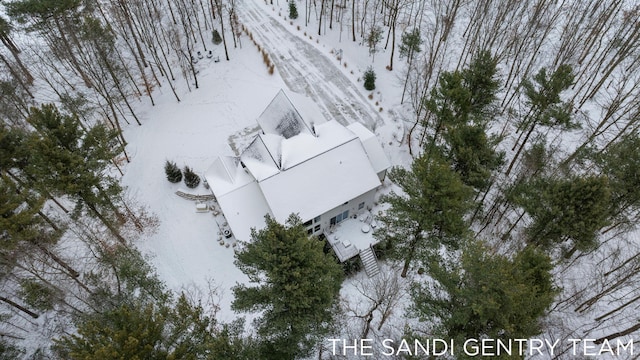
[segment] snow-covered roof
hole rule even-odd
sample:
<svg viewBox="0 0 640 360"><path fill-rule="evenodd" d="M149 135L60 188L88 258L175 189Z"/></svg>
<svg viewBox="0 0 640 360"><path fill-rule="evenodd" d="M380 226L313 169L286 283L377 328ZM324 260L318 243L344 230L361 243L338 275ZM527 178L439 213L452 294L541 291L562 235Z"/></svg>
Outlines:
<svg viewBox="0 0 640 360"><path fill-rule="evenodd" d="M264 216L271 213L257 182L244 168L237 157L219 156L204 175L222 210L228 223L237 239L249 241L250 237L250 230L252 226L258 229L265 227Z"/></svg>
<svg viewBox="0 0 640 360"><path fill-rule="evenodd" d="M289 138L302 133L313 134L309 124L305 123L298 111L284 92L281 89L271 102L258 118L257 121L264 133L278 135L288 139Z"/></svg>
<svg viewBox="0 0 640 360"><path fill-rule="evenodd" d="M324 213L342 204L379 186L380 182L369 161L360 141L356 137L341 145L279 173L258 183L275 219L279 222L284 222L292 212L298 213L303 221L308 220Z"/></svg>
<svg viewBox="0 0 640 360"><path fill-rule="evenodd" d="M294 137L288 139L284 139L281 143L282 169L285 170L310 159L324 152L328 151L349 141L357 137L354 134L336 121L332 120L315 126L316 137L309 134L300 134Z"/></svg>
<svg viewBox="0 0 640 360"><path fill-rule="evenodd" d="M284 223L291 213L298 213L304 222L327 212L379 186L381 182L376 174L389 167L389 162L374 134L359 123L355 123L346 127L334 120L321 122L321 114L306 104L302 113L314 118L312 123L306 123L284 92L280 91L258 118L258 122L262 130L242 152L239 158L223 157L217 158L205 176L232 230L238 239L249 240L251 227L262 228L264 224L264 215L270 214L279 222Z"/></svg>
<svg viewBox="0 0 640 360"><path fill-rule="evenodd" d="M236 239L243 241L250 241L251 228L261 229L265 227L265 215L271 213L267 203L258 184L254 181L244 185L222 196L218 196L217 200L230 227Z"/></svg>
<svg viewBox="0 0 640 360"><path fill-rule="evenodd" d="M212 191L217 197L221 196L246 184L254 181L253 177L246 172L242 167L238 158L229 156L220 156L213 161L213 163L205 173L204 176Z"/></svg>
<svg viewBox="0 0 640 360"><path fill-rule="evenodd" d="M274 154L267 148L262 136L256 136L249 146L243 151L240 157L242 162L255 179L259 181L279 173L279 164L278 166L279 159L274 158L274 156L280 156L276 153ZM275 149L275 144L271 144Z"/></svg>
<svg viewBox="0 0 640 360"><path fill-rule="evenodd" d="M361 123L355 122L347 126L347 128L360 138L374 170L377 173L390 168L391 164L375 134L368 129Z"/></svg>

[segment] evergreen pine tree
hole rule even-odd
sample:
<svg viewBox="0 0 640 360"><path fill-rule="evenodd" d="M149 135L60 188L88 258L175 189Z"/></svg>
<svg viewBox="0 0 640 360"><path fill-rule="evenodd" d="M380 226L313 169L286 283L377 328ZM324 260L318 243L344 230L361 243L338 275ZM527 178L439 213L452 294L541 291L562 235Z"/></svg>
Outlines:
<svg viewBox="0 0 640 360"><path fill-rule="evenodd" d="M184 172L184 181L187 187L191 188L195 188L199 185L200 181L200 177L189 167L185 165Z"/></svg>
<svg viewBox="0 0 640 360"><path fill-rule="evenodd" d="M61 113L54 105L47 104L37 108L32 108L27 120L35 130L29 133L23 144L31 153L28 164L24 170L34 181L34 188L56 196L65 195L76 201L76 216L87 207L90 215L99 219L120 241L125 242L118 230L118 219L122 219L117 202L123 190L116 179L107 174L113 159L121 150L116 138L118 133L102 124L97 124L90 128L84 127L77 117Z"/></svg>
<svg viewBox="0 0 640 360"><path fill-rule="evenodd" d="M289 3L289 18L292 19L297 19L298 17L297 4L296 6L295 0L290 0Z"/></svg>
<svg viewBox="0 0 640 360"><path fill-rule="evenodd" d="M364 73L364 87L366 90L371 91L375 89L375 85L376 75L372 67L370 66Z"/></svg>
<svg viewBox="0 0 640 360"><path fill-rule="evenodd" d="M472 189L463 183L457 173L452 170L450 165L436 149L415 159L410 170L402 168L393 168L388 177L400 187L401 194L392 192L381 199L391 205L379 219L383 225L373 234L390 248L390 256L404 260L403 278L415 260L424 260L443 245L453 249L458 248L468 232L468 225L464 218L465 214L472 208Z"/></svg>
<svg viewBox="0 0 640 360"><path fill-rule="evenodd" d="M22 358L25 352L25 350L16 346L3 337L0 340L0 360L13 360Z"/></svg>
<svg viewBox="0 0 640 360"><path fill-rule="evenodd" d="M383 31L381 27L379 26L372 26L369 31L366 37L366 41L369 49L369 53L370 57L372 54L374 57L376 52L377 54L377 47L378 43L382 40Z"/></svg>
<svg viewBox="0 0 640 360"><path fill-rule="evenodd" d="M553 72L549 75L546 68L542 68L533 78L533 82L528 79L523 80L521 86L523 93L526 97L526 102L529 108L526 114L520 122L518 129L523 131L524 137L519 144L514 145L513 150L517 146L518 148L507 169L504 175L509 175L520 155L523 151L529 139L539 125L546 127L567 130L579 128L580 124L574 121L572 117L573 109L573 103L562 101L561 93L568 89L574 81L575 76L570 65L562 64Z"/></svg>
<svg viewBox="0 0 640 360"><path fill-rule="evenodd" d="M528 338L539 334L542 330L540 319L552 303L558 291L553 285L553 280L550 272L553 268L550 257L530 246L519 252L513 259L494 253L480 241L471 240L463 249L459 259L445 259L438 257L428 264L428 271L433 281L415 284L411 295L413 300L413 311L423 320L436 325L435 329L429 329L429 333L435 333L440 337L454 340L454 344L461 346L466 339L486 337L492 339L501 339Z"/></svg>
<svg viewBox="0 0 640 360"><path fill-rule="evenodd" d="M217 29L213 29L212 34L212 42L216 45L220 45L218 44L222 43L222 39L220 34Z"/></svg>
<svg viewBox="0 0 640 360"><path fill-rule="evenodd" d="M165 173L168 181L172 183L177 183L181 181L183 177L182 172L175 162L171 162L167 160L164 167Z"/></svg>
<svg viewBox="0 0 640 360"><path fill-rule="evenodd" d="M323 252L323 242L308 237L305 227L297 216L291 215L286 225L280 224L270 217L266 217L266 228L260 231L252 230L252 239L243 250L236 253L236 264L255 286L239 284L233 288L235 299L231 306L234 310L246 312L261 311L261 316L256 320L257 332L260 338L260 358L277 360L303 358L309 355L314 346L321 342L331 329L336 312L336 307L343 276L341 268L331 256Z"/></svg>
<svg viewBox="0 0 640 360"><path fill-rule="evenodd" d="M408 56L409 62L413 55L421 51L420 46L423 41L422 41L420 32L418 28L414 28L410 31L404 32L401 37L401 42L399 46L399 51L402 56Z"/></svg>
<svg viewBox="0 0 640 360"><path fill-rule="evenodd" d="M434 115L435 120L424 124L432 127L431 143L442 147L446 157L452 164L464 183L473 187L478 190L483 190L488 186L490 176L503 162L503 153L493 150L500 139L487 135L487 129L489 122L493 119L496 96L499 86L499 82L496 77L497 67L496 61L487 51L483 51L474 57L468 68L461 71L445 72L440 75L437 87L432 90L430 98L426 102L427 109Z"/></svg>
<svg viewBox="0 0 640 360"><path fill-rule="evenodd" d="M518 184L509 195L513 203L522 207L531 217L533 221L527 228L528 239L530 243L541 246L548 249L567 240L571 240L571 248L566 249L565 256L569 257L577 250L585 251L597 247L597 232L609 223L612 215L611 196L611 190L608 179L604 176L577 176L568 178L539 178L524 182Z"/></svg>
<svg viewBox="0 0 640 360"><path fill-rule="evenodd" d="M255 359L248 351L252 350L240 335L243 327L241 321L228 324L219 324L216 319L209 316L201 305L188 300L184 294L175 299L137 249L118 245L100 253L102 267L95 267L84 279L93 289L89 305L93 311L87 311L74 317L75 333L56 339L54 349L59 358L67 359Z"/></svg>
<svg viewBox="0 0 640 360"><path fill-rule="evenodd" d="M53 306L60 294L56 289L35 279L25 279L20 282L20 289L18 292L20 296L26 304L35 309L40 310L52 310Z"/></svg>
<svg viewBox="0 0 640 360"><path fill-rule="evenodd" d="M596 160L600 168L602 173L607 175L611 184L613 214L618 224L637 225L640 207L640 138L636 132L622 137L618 141L612 144L602 153L596 156Z"/></svg>

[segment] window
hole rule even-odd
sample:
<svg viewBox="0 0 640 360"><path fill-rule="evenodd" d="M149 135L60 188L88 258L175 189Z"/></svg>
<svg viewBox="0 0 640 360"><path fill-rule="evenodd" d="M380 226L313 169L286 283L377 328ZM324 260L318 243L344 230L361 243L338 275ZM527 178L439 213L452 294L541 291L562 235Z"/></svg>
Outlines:
<svg viewBox="0 0 640 360"><path fill-rule="evenodd" d="M317 217L313 219L314 223L320 222L321 218L321 216L317 216Z"/></svg>
<svg viewBox="0 0 640 360"><path fill-rule="evenodd" d="M365 202L361 202L358 206L359 211L360 210L364 208Z"/></svg>
<svg viewBox="0 0 640 360"><path fill-rule="evenodd" d="M313 231L313 229L309 228L308 230L307 228L307 233L308 235L312 235Z"/></svg>
<svg viewBox="0 0 640 360"><path fill-rule="evenodd" d="M308 226L312 225L312 220L310 220L304 223L305 228L306 227L308 227Z"/></svg>
<svg viewBox="0 0 640 360"><path fill-rule="evenodd" d="M320 226L321 228L320 224L316 225L314 228L314 232L316 232L320 231Z"/></svg>
<svg viewBox="0 0 640 360"><path fill-rule="evenodd" d="M333 225L347 219L349 216L349 210L347 210L340 214L330 220L330 224Z"/></svg>

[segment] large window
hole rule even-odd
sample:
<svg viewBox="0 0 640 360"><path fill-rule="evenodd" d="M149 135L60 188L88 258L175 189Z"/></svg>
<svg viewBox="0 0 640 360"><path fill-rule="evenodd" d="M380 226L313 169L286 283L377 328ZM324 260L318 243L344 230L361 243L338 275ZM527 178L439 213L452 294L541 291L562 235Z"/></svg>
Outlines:
<svg viewBox="0 0 640 360"><path fill-rule="evenodd" d="M347 210L342 213L337 215L337 216L331 218L330 221L330 225L334 225L340 222L349 218L349 210Z"/></svg>
<svg viewBox="0 0 640 360"><path fill-rule="evenodd" d="M349 210L347 210L342 213L337 215L336 218L336 223L340 223L341 221L346 220L349 216Z"/></svg>

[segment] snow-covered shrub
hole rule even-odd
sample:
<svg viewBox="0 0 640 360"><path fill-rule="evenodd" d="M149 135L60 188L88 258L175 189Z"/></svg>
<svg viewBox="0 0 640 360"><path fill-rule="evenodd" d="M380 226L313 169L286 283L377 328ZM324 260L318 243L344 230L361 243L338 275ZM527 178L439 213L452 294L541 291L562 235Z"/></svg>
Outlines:
<svg viewBox="0 0 640 360"><path fill-rule="evenodd" d="M183 176L181 171L179 167L177 166L175 162L171 162L167 160L164 167L167 180L173 183L177 183L181 181Z"/></svg>
<svg viewBox="0 0 640 360"><path fill-rule="evenodd" d="M190 168L191 167L185 166L184 171L184 181L187 187L192 188L194 188L198 186L200 182L200 177Z"/></svg>
<svg viewBox="0 0 640 360"><path fill-rule="evenodd" d="M294 1L292 0L290 1L289 2L289 18L292 19L296 19L298 18L298 14L297 7Z"/></svg>
<svg viewBox="0 0 640 360"><path fill-rule="evenodd" d="M220 34L217 29L213 29L212 34L212 42L216 45L220 44L222 41L221 35Z"/></svg>
<svg viewBox="0 0 640 360"><path fill-rule="evenodd" d="M365 89L370 91L375 89L375 83L376 75L372 67L370 66L364 73L364 87Z"/></svg>

